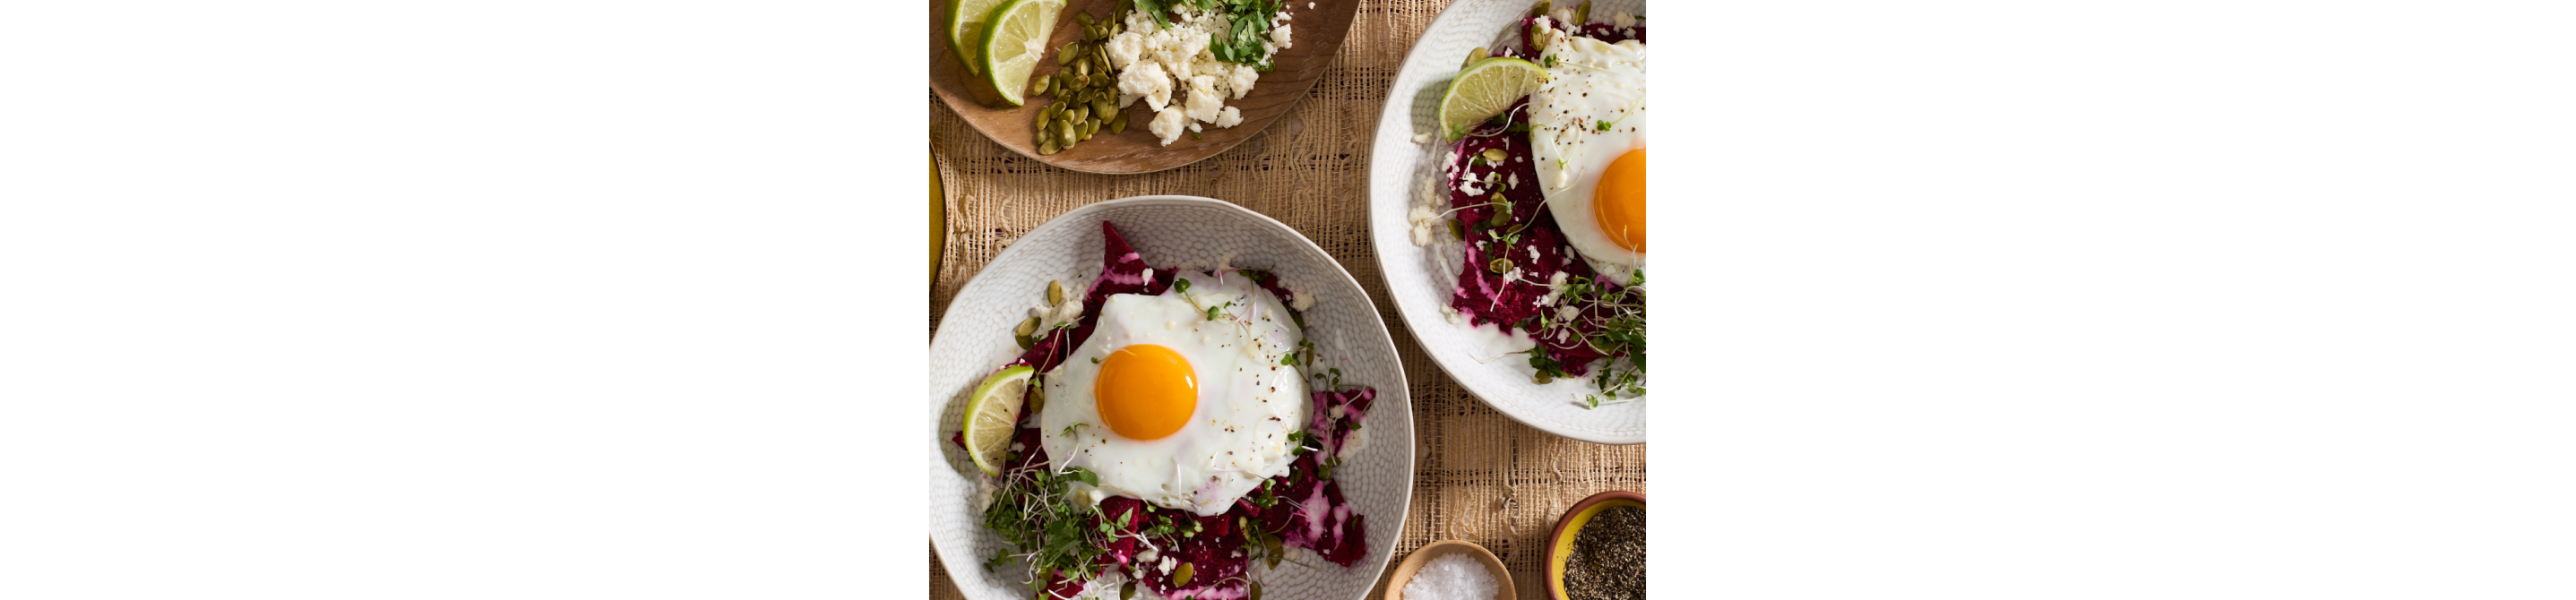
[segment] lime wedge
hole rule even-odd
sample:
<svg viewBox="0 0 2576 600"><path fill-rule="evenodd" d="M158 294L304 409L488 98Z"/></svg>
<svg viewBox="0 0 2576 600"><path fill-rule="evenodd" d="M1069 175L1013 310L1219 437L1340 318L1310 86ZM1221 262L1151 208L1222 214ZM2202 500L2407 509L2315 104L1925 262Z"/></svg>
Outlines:
<svg viewBox="0 0 2576 600"><path fill-rule="evenodd" d="M1022 365L1004 369L986 378L972 391L962 425L963 439L968 453L976 465L985 473L997 475L1009 455L1009 449L1034 370L1031 366Z"/></svg>
<svg viewBox="0 0 2576 600"><path fill-rule="evenodd" d="M1477 125L1509 109L1512 104L1535 91L1549 78L1546 71L1537 64L1517 58L1493 57L1474 62L1461 71L1444 94L1439 105L1437 117L1446 139L1454 141L1463 137Z"/></svg>
<svg viewBox="0 0 2576 600"><path fill-rule="evenodd" d="M985 19L993 8L1001 4L1006 0L951 0L947 23L949 40L954 53L965 65L969 73L981 75L983 66L979 51L985 24Z"/></svg>
<svg viewBox="0 0 2576 600"><path fill-rule="evenodd" d="M1022 106L1031 75L1045 55L1047 43L1066 0L1008 0L992 10L985 20L986 29L980 47L982 70L1001 98L1011 106Z"/></svg>

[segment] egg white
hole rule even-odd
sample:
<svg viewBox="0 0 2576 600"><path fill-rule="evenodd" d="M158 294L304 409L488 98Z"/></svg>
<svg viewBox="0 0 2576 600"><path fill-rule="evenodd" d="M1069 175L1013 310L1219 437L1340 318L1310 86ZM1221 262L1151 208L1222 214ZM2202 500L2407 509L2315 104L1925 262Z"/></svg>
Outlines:
<svg viewBox="0 0 2576 600"><path fill-rule="evenodd" d="M1558 33L1546 40L1541 60L1551 78L1530 96L1531 140L1542 192L1569 244L1604 278L1626 285L1634 284L1632 270L1644 269L1645 253L1624 248L1613 242L1594 217L1593 198L1601 174L1623 153L1645 147L1647 134L1645 46L1632 40L1613 43Z"/></svg>
<svg viewBox="0 0 2576 600"><path fill-rule="evenodd" d="M1041 443L1056 469L1080 466L1098 474L1097 487L1075 484L1095 502L1112 495L1134 497L1160 507L1186 509L1203 516L1220 514L1265 479L1286 474L1294 456L1289 434L1303 430L1310 409L1306 385L1297 367L1281 365L1284 355L1295 350L1303 337L1281 301L1241 275L1183 272L1178 278L1191 282L1186 293L1177 286L1161 295L1112 294L1103 305L1095 332L1046 378L1046 402L1040 413ZM1101 424L1093 388L1101 367L1097 361L1130 344L1156 344L1172 349L1189 362L1199 385L1196 411L1179 431L1157 440L1127 439ZM1218 307L1218 318L1210 321L1208 307Z"/></svg>

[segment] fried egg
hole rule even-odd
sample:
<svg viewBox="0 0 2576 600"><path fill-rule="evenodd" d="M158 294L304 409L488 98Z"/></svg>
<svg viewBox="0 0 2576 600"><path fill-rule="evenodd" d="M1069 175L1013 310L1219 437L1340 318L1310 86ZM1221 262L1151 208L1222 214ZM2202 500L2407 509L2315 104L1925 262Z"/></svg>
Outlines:
<svg viewBox="0 0 2576 600"><path fill-rule="evenodd" d="M1631 286L1645 262L1645 161L1647 130L1645 45L1632 40L1612 43L1554 32L1545 41L1540 61L1551 77L1530 98L1530 136L1543 195L1570 244L1605 279Z"/></svg>
<svg viewBox="0 0 2576 600"><path fill-rule="evenodd" d="M1281 364L1304 338L1280 300L1239 274L1182 273L1163 295L1112 294L1102 306L1095 331L1045 380L1045 402L1039 416L1042 445L1056 470L1082 466L1097 475L1098 485L1074 484L1095 503L1111 495L1133 497L1161 507L1188 510L1202 516L1220 514L1265 479L1286 474L1294 457L1292 434L1303 430L1309 412L1307 388L1298 368Z"/></svg>

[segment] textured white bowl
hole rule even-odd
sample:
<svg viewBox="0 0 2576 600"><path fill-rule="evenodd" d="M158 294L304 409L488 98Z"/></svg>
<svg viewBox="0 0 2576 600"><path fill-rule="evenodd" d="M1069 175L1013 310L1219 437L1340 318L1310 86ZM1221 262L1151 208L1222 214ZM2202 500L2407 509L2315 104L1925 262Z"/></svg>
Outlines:
<svg viewBox="0 0 2576 600"><path fill-rule="evenodd" d="M1283 223L1227 202L1186 196L1145 196L1101 202L1069 211L1022 236L969 282L952 301L930 346L931 424L923 437L932 445L930 534L949 574L967 597L982 600L1025 600L1033 595L1008 569L988 574L981 563L1006 547L1002 540L981 525L982 515L976 507L977 472L969 459L947 441L962 417L964 396L985 376L1019 354L1010 330L1042 301L1048 280L1062 280L1075 292L1088 285L1102 270L1102 220L1112 222L1149 264L1159 268L1216 262L1221 254L1232 252L1234 267L1268 268L1293 289L1316 295L1316 303L1306 313L1308 339L1314 342L1325 366L1341 368L1345 384L1372 385L1379 393L1366 421L1367 443L1351 461L1334 470L1347 498L1366 518L1369 552L1354 568L1340 568L1307 551L1291 551L1310 567L1288 562L1273 571L1254 564L1252 576L1263 584L1265 598L1360 599L1383 573L1406 517L1413 477L1415 447L1408 388L1389 331L1358 283L1322 250Z"/></svg>
<svg viewBox="0 0 2576 600"><path fill-rule="evenodd" d="M1532 381L1535 373L1522 356L1479 356L1479 345L1469 326L1449 322L1442 310L1456 284L1456 266L1431 248L1412 244L1407 213L1425 184L1423 177L1438 177L1438 161L1448 144L1443 140L1415 141L1417 134L1436 131L1437 102L1467 54L1475 48L1517 44L1516 22L1536 2L1521 0L1462 0L1444 10L1425 31L1393 80L1374 140L1369 181L1371 236L1394 306L1434 361L1471 393L1516 420L1557 435L1604 444L1639 444L1647 440L1647 399L1587 409L1577 398L1594 390L1588 378L1568 379L1541 386ZM1610 10L1646 14L1642 0L1595 0L1595 21Z"/></svg>

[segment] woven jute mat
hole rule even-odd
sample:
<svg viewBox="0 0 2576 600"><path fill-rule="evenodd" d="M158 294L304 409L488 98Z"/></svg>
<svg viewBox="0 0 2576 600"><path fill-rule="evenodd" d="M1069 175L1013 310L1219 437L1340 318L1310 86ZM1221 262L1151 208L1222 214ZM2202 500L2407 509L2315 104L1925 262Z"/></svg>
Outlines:
<svg viewBox="0 0 2576 600"><path fill-rule="evenodd" d="M985 138L926 90L933 148L947 196L950 226L941 275L931 291L931 330L958 290L1018 236L1070 209L1101 200L1152 194L1196 195L1230 201L1278 220L1307 236L1343 265L1369 291L1394 338L1411 388L1417 441L1417 480L1401 538L1369 542L1395 544L1395 563L1427 542L1456 539L1472 541L1493 551L1510 567L1521 599L1546 599L1540 575L1546 535L1565 508L1591 494L1608 490L1646 491L1646 446L1603 446L1555 436L1512 420L1467 393L1429 359L1391 305L1368 237L1366 176L1375 124L1390 82L1416 39L1448 0L1365 1L1331 68L1297 106L1254 138L1214 157L1173 170L1141 175L1095 175L1062 170L1026 159ZM930 561L932 599L964 598L934 553ZM1383 572L1372 598L1383 596Z"/></svg>

